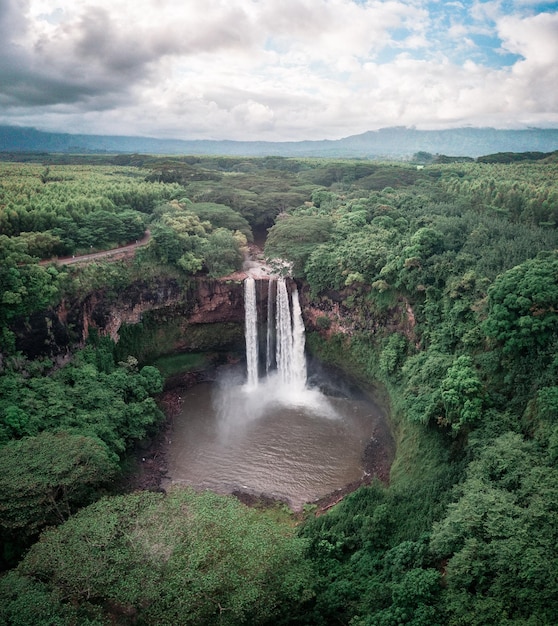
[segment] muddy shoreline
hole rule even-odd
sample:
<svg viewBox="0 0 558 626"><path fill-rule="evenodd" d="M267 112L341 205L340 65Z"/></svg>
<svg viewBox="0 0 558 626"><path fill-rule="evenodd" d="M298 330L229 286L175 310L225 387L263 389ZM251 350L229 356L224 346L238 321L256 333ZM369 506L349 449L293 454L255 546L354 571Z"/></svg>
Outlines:
<svg viewBox="0 0 558 626"><path fill-rule="evenodd" d="M136 446L129 460L129 469L120 487L121 491L130 492L142 490L164 491L163 485L169 480L167 458L174 418L181 413L183 402L182 398L184 390L209 379L206 372L192 372L167 382L166 387L157 400L159 406L165 417L158 433L151 439ZM377 427L363 454L363 475L361 479L348 484L308 504L316 506L316 514L325 512L339 502L347 495L362 486L370 484L376 480L388 485L390 471L394 450L394 443L387 429ZM248 506L272 506L280 502L264 494L254 494L250 492L235 491L231 494Z"/></svg>

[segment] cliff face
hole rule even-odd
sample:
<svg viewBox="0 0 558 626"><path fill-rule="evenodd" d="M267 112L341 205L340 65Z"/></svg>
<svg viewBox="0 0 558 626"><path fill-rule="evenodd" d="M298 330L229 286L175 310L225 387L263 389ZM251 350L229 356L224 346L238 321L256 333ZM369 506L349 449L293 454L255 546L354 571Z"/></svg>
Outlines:
<svg viewBox="0 0 558 626"><path fill-rule="evenodd" d="M416 323L413 309L406 299L402 297L391 306L382 308L375 306L371 300L367 299L367 292L357 298L349 288L342 292L330 292L322 294L315 298L310 297L309 288L303 288L301 295L301 299L306 329L318 332L328 339L331 335L340 334L349 336L362 331L375 335L398 332L406 336L411 343L416 343L415 325Z"/></svg>
<svg viewBox="0 0 558 626"><path fill-rule="evenodd" d="M163 323L171 319L178 319L183 327L193 327L197 325L223 323L244 324L243 286L241 281L229 281L215 280L202 277L191 281L186 288L173 279L162 279L156 282L136 281L117 294L103 290L93 292L72 300L64 300L56 307L34 314L27 319L19 319L11 327L16 336L16 348L29 358L44 356L62 358L74 348L83 345L93 330L102 336L109 336L118 343L123 327L140 323L146 314L155 313L157 319Z"/></svg>
<svg viewBox="0 0 558 626"><path fill-rule="evenodd" d="M16 349L31 359L43 356L62 360L77 347L83 346L92 332L111 337L117 344L125 334L123 350L132 354L154 356L175 351L209 351L221 348L228 349L234 344L240 348L243 341L244 311L244 295L243 276L225 279L194 278L185 287L173 279L167 278L154 281L136 281L117 293L101 290L92 292L70 300L64 300L55 307L16 321L11 328L16 337ZM308 331L317 331L326 337L338 333L349 335L359 331L366 331L372 334L399 331L414 341L414 314L408 303L402 300L391 308L377 311L364 299L347 307L347 294L331 293L312 299L305 285L299 285L304 321ZM258 278L256 285L258 317L263 320L267 316L268 278Z"/></svg>

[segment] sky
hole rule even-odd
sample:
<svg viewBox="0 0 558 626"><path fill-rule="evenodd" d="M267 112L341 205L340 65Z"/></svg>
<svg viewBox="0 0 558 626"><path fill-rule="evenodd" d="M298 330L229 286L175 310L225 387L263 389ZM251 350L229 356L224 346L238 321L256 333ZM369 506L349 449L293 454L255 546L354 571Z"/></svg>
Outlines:
<svg viewBox="0 0 558 626"><path fill-rule="evenodd" d="M512 0L465 1L409 0L0 0L0 123L60 132L145 136L182 139L285 140L336 139L393 125L432 129L472 126L503 128L558 128L558 1Z"/></svg>

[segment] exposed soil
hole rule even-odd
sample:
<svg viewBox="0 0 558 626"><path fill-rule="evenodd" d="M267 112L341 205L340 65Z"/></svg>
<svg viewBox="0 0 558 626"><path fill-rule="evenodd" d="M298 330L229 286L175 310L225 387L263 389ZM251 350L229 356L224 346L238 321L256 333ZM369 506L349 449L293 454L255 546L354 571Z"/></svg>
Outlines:
<svg viewBox="0 0 558 626"><path fill-rule="evenodd" d="M273 269L265 263L263 252L261 247L255 244L249 244L247 253L245 257L243 265L241 269L220 279L223 280L237 280L241 281L250 276L259 280L267 280L274 275Z"/></svg>

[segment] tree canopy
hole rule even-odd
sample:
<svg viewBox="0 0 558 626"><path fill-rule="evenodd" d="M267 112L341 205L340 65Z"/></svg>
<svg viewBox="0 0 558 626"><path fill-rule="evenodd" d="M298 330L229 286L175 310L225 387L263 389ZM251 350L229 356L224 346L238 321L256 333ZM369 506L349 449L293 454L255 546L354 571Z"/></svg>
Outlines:
<svg viewBox="0 0 558 626"><path fill-rule="evenodd" d="M63 166L56 156L41 155L41 163L0 163L0 466L5 478L0 487L0 528L5 566L15 567L0 578L0 621L13 626L65 624L260 624L384 626L545 626L555 622L557 554L558 372L558 173L555 155L493 156L476 160L417 154L422 164L335 160L223 157L82 156ZM307 344L317 357L342 368L366 387L382 388L397 448L388 486L374 480L319 516L310 507L287 522L271 522L268 512L249 510L227 497L178 490L104 498L108 486L134 443L156 432L162 416L155 399L164 384L156 367L138 362L139 340L121 341L117 349L107 338L90 336L88 345L68 355L66 365L19 355L13 329L26 329L52 305L101 290L114 295L139 278L156 282L163 276L191 286L193 276L224 277L239 268L253 234L258 243L269 228L264 254L294 272L307 325ZM40 258L110 247L137 237L148 227L153 237L131 260L71 266L39 262ZM136 326L129 336L141 337L143 326Z"/></svg>
<svg viewBox="0 0 558 626"><path fill-rule="evenodd" d="M111 615L121 623L211 624L272 624L282 608L288 606L293 610L310 595L311 567L303 558L305 541L286 533L283 526L232 499L207 492L198 494L190 490L175 489L167 495L146 492L101 500L82 511L56 530L46 531L39 542L33 546L16 571L17 591L8 589L13 580L0 581L1 613L6 619L25 600L31 601L46 586L49 592L62 599L57 613L63 615L77 609L78 619L105 619ZM36 614L37 623L51 616L49 605L46 612Z"/></svg>

